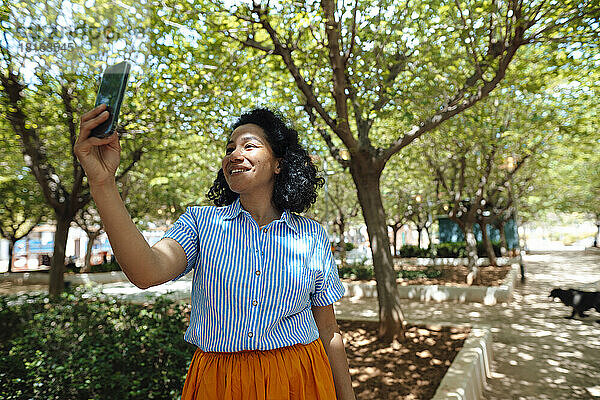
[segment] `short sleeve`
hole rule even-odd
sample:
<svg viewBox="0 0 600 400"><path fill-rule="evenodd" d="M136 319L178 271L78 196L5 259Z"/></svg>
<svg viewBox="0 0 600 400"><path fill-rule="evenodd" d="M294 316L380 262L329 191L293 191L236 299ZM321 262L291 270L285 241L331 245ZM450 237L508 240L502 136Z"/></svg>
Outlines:
<svg viewBox="0 0 600 400"><path fill-rule="evenodd" d="M345 289L339 277L338 271L327 235L323 229L322 233L319 237L315 253L316 261L321 267L317 275L317 281L315 285L315 291L311 295L311 302L312 306L325 306L332 304L341 299L345 292Z"/></svg>
<svg viewBox="0 0 600 400"><path fill-rule="evenodd" d="M192 270L196 263L199 244L198 217L199 207L188 207L185 213L181 215L171 228L167 230L163 236L163 238L171 238L178 242L182 247L186 255L187 265L183 273L174 278L173 281L178 280Z"/></svg>

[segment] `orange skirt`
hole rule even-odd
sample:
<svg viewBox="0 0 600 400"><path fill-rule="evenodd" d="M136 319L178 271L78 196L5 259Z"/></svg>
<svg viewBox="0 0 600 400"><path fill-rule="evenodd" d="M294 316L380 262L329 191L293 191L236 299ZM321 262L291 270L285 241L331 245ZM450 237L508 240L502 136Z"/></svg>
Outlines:
<svg viewBox="0 0 600 400"><path fill-rule="evenodd" d="M318 339L307 345L301 344L265 351L217 352L204 352L198 348L192 358L183 389L182 400L235 400L239 399L258 400L335 400L336 396L331 368L321 340Z"/></svg>

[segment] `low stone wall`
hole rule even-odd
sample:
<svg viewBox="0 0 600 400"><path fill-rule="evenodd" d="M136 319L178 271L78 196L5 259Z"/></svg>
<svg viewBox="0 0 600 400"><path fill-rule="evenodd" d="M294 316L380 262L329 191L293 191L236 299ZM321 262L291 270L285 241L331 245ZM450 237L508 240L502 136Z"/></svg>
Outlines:
<svg viewBox="0 0 600 400"><path fill-rule="evenodd" d="M463 400L478 400L484 398L484 386L487 379L491 377L492 349L492 336L489 328L472 328L471 331L462 348L457 355L446 373L434 395L432 400L458 399Z"/></svg>
<svg viewBox="0 0 600 400"><path fill-rule="evenodd" d="M123 282L128 282L128 279L122 271L115 271L111 272L92 273L70 274L65 274L64 277L65 282L69 282L73 285L83 285L88 283L95 284L101 284ZM41 285L49 283L49 272L27 272L25 273L6 273L0 274L0 282L10 282L19 285Z"/></svg>
<svg viewBox="0 0 600 400"><path fill-rule="evenodd" d="M451 266L464 265L468 265L468 258L396 258L394 260L394 264L429 266L442 266L446 265ZM521 260L517 257L497 257L497 265L500 266L518 264ZM486 266L490 264L488 257L481 257L477 259L477 266Z"/></svg>
<svg viewBox="0 0 600 400"><path fill-rule="evenodd" d="M400 297L417 301L433 301L480 302L488 305L510 301L515 284L519 276L519 265L514 263L502 284L498 286L464 286L418 285L398 286ZM129 283L128 279L122 271L100 273L65 274L65 282L69 282L73 285L118 283L122 282ZM49 283L49 273L36 272L28 273L6 273L0 274L0 282L10 282L16 285L43 285ZM377 297L376 283L372 282L342 282L346 290L345 297L362 298L373 298ZM189 274L179 281L186 281L191 280L193 274Z"/></svg>
<svg viewBox="0 0 600 400"><path fill-rule="evenodd" d="M432 285L416 285L398 286L399 294L401 298L427 302L428 301L434 301L479 302L488 305L504 302L508 302L511 300L513 291L520 272L518 264L513 264L510 270L501 285L497 286L454 286ZM350 282L342 282L346 290L345 296L354 298L371 297L377 297L376 283Z"/></svg>

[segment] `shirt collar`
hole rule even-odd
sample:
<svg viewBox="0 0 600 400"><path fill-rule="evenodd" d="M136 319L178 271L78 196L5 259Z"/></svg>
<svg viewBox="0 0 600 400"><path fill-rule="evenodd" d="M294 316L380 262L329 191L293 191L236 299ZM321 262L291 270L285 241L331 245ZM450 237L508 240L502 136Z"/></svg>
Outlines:
<svg viewBox="0 0 600 400"><path fill-rule="evenodd" d="M225 207L225 212L223 218L226 219L233 219L237 217L242 211L245 211L241 205L240 199L238 196L235 201L231 204ZM280 220L283 220L295 233L299 234L298 230L295 224L295 221L292 214L286 209L282 213Z"/></svg>

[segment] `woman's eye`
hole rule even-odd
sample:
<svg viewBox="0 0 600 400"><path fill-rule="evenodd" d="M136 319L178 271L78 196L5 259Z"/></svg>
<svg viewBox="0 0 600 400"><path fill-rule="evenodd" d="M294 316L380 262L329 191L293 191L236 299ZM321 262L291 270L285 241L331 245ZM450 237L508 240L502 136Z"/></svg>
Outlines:
<svg viewBox="0 0 600 400"><path fill-rule="evenodd" d="M227 148L225 152L225 154L227 154L231 153L234 149L235 148ZM257 146L253 144L247 144L243 147L246 148L252 147L256 148Z"/></svg>

